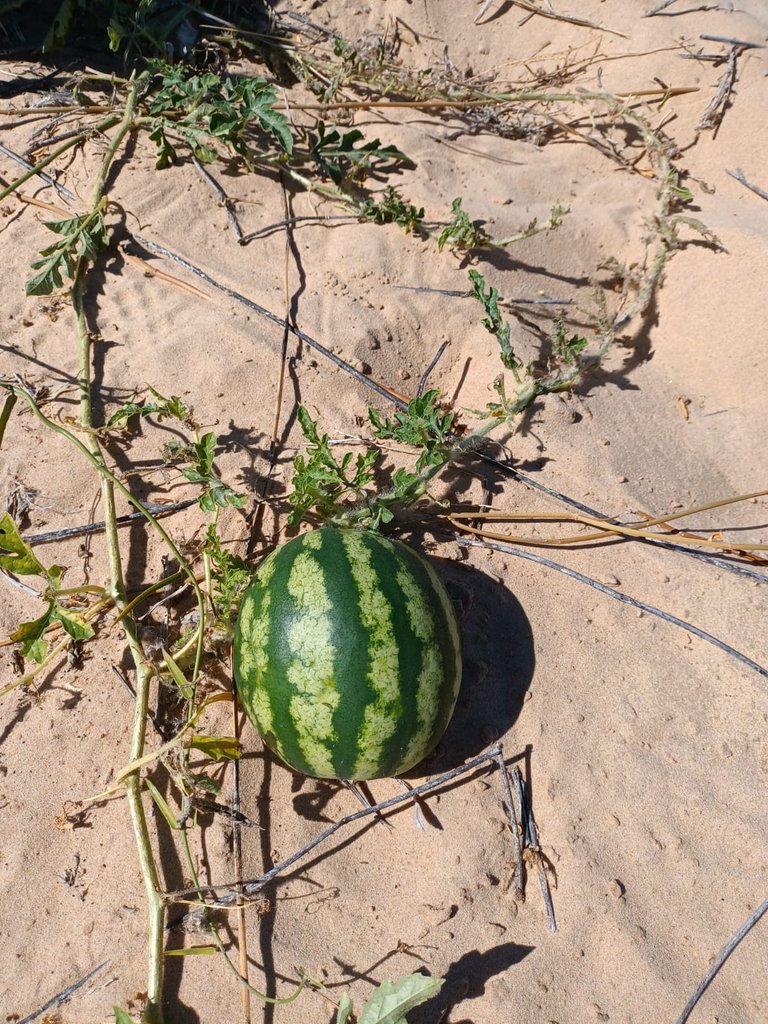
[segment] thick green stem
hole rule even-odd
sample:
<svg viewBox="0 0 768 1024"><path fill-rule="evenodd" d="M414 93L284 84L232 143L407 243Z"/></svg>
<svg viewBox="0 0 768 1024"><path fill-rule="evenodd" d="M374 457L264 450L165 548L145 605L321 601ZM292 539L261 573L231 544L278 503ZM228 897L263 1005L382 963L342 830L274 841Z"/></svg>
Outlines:
<svg viewBox="0 0 768 1024"><path fill-rule="evenodd" d="M133 774L125 781L126 795L148 902L149 929L148 942L148 979L144 1020L149 1024L162 1024L163 931L164 910L159 877L155 861L142 800L142 786L139 774ZM91 340L84 308L84 292L88 262L81 260L76 270L71 292L79 340L80 352L78 380L80 393L80 422L85 431L85 445L94 463L106 468L97 435L92 429ZM144 752L150 685L153 672L144 655L134 621L129 613L122 618L122 625L136 671L136 695L129 758L130 762L138 760ZM111 595L119 613L126 609L127 599L118 534L114 484L110 474L103 473L101 486L110 574ZM110 168L119 148L132 129L140 85L132 81L123 115L103 157L92 196L92 210L101 204Z"/></svg>

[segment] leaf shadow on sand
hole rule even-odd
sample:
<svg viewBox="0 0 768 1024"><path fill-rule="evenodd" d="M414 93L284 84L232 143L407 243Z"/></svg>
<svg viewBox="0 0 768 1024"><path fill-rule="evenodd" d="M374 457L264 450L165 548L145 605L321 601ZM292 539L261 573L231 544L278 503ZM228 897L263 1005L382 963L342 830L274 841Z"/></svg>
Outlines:
<svg viewBox="0 0 768 1024"><path fill-rule="evenodd" d="M483 995L488 981L518 964L534 951L535 947L509 942L495 946L484 952L473 950L465 954L451 964L445 974L445 982L438 993L409 1013L409 1024L432 1024L436 1021L446 1020L457 1006ZM463 1018L456 1024L475 1024L471 1018Z"/></svg>
<svg viewBox="0 0 768 1024"><path fill-rule="evenodd" d="M463 677L455 712L446 733L431 756L413 771L418 775L435 775L453 768L478 755L508 732L518 717L534 673L535 657L532 629L523 607L509 588L468 563L433 558L433 563L440 574L459 612L462 637Z"/></svg>

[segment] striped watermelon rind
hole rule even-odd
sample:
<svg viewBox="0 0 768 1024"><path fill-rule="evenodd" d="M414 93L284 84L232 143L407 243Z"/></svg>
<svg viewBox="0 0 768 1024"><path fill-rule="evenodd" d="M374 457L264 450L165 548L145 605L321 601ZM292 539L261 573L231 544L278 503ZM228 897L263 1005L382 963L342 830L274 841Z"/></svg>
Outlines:
<svg viewBox="0 0 768 1024"><path fill-rule="evenodd" d="M428 756L444 733L456 704L461 676L459 632L455 612L444 586L429 562L404 543L364 530L323 527L293 539L272 552L260 566L255 581L244 594L235 629L233 669L242 705L266 744L293 769L314 777L361 780L402 774Z"/></svg>

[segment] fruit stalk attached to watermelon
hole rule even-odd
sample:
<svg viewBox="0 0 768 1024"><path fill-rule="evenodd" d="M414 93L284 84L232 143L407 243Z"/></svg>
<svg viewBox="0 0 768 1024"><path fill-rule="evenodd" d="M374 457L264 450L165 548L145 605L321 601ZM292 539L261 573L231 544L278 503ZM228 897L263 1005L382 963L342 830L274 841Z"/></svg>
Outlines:
<svg viewBox="0 0 768 1024"><path fill-rule="evenodd" d="M235 628L234 673L243 707L268 746L291 767L309 776L358 780L400 775L424 759L442 738L454 709L461 680L459 632L455 612L442 582L427 561L407 545L365 530L323 527L286 542L266 558L243 599Z"/></svg>

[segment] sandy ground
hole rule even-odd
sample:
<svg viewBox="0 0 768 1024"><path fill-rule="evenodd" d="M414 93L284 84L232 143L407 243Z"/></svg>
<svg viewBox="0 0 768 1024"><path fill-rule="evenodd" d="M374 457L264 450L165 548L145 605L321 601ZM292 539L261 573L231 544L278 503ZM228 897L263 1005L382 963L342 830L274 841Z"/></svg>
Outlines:
<svg viewBox="0 0 768 1024"><path fill-rule="evenodd" d="M524 903L516 899L498 772L471 776L428 800L428 830L418 830L412 808L340 834L246 914L252 983L274 995L288 994L298 966L325 983L332 999L349 989L359 1007L374 983L419 969L447 979L440 994L410 1015L414 1024L570 1024L675 1021L718 950L767 896L768 679L703 639L540 564L459 545L444 532L419 536L464 608L465 681L456 717L437 753L410 781L433 776L501 741L529 784L544 853L551 863L557 933L549 930L534 871L529 874ZM736 168L766 189L768 12L761 1L670 7L662 16L643 18L644 3L585 1L568 9L618 34L526 14L516 4L493 4L479 26L471 0L296 3L293 8L351 38L401 22L402 61L419 68L448 56L459 72L493 76L494 89L561 66L597 56L565 89L627 91L696 86L647 113L679 147L695 216L720 238L720 252L686 229L649 316L626 331L602 368L569 395L537 402L507 446L528 478L603 512L659 514L765 487L766 366L764 284L768 270L768 203L725 173ZM410 394L441 341L451 342L431 379L462 411L484 406L500 365L475 303L398 286L464 290L472 264L507 297L573 300L566 314L583 323L601 263L639 261L657 193L653 178L621 169L598 149L567 133L542 146L485 132L457 135L460 119L402 111L357 114L353 123L406 151L418 166L397 183L433 219L444 218L454 196L497 237L512 233L559 202L572 210L559 231L471 261L388 226L315 224L275 232L239 248L213 195L189 163L157 175L144 142L111 190L133 229L192 260L218 280L282 315L287 289L299 327L398 392ZM62 828L63 805L101 791L126 760L133 703L112 669L128 664L119 628L106 624L79 668L64 663L39 678L35 690L5 696L0 721L0 1021L17 1022L99 965L106 965L48 1021L99 1024L140 997L145 981L144 896L124 802L113 798ZM281 330L165 260L154 265L208 291L200 300L116 257L87 299L101 334L95 367L97 420L145 383L187 400L222 441L217 463L226 480L255 496L267 472L281 361ZM768 664L766 569L745 577L668 549L618 543L543 554L616 590L694 624L760 664ZM2 370L62 391L58 416L74 416L77 357L70 309L23 295L30 259L49 240L40 211L8 199L2 207ZM242 767L244 874L254 877L358 805L349 791L296 777L266 755L248 725ZM33 497L23 529L29 535L101 518L94 475L65 442L20 413L9 423L0 464L0 497L7 499L18 481ZM301 440L293 409L301 398L333 438L355 433L375 395L292 339L278 430L280 452L261 528L265 545L284 524L291 460ZM753 1024L768 1019L768 929L763 921L741 944L693 1012L695 1024ZM242 1022L240 990L218 956L168 960L165 1019L171 1024ZM159 448L171 433L149 428L109 453L141 494L167 502L188 494L177 477L162 473ZM479 500L485 478L497 509L562 511L563 503L478 463L439 487L451 501ZM273 180L220 174L247 232L284 219L283 192ZM687 51L728 54L727 44L700 41L702 33L753 42L738 55L735 85L719 130L696 131L726 65L683 58ZM106 580L106 556L99 536L38 547L39 557L68 567L67 585ZM221 816L206 816L194 851L202 878L219 883L235 878L231 826ZM690 524L707 533L765 541L768 510L762 499L700 515ZM121 533L131 587L158 578L162 550L140 525ZM333 1006L310 991L288 1006L253 1006L253 1020L289 1024L330 1020ZM0 578L0 636L39 612L37 601ZM513 342L526 359L535 356L546 307L528 307L512 320ZM156 819L164 886L173 891L187 874L162 822ZM37 125L3 117L2 143L20 153ZM193 542L202 520L193 509L166 521L178 543ZM85 196L93 167L76 155L66 172L67 187ZM293 213L336 212L315 198L294 196ZM169 947L206 942L205 936L172 927ZM12 652L0 648L0 684L12 680ZM369 786L378 801L401 792L394 781ZM242 541L245 524L232 513L227 538ZM50 189L27 186L39 199L60 203ZM0 172L10 181L19 170L0 155ZM232 773L219 773L228 797Z"/></svg>

